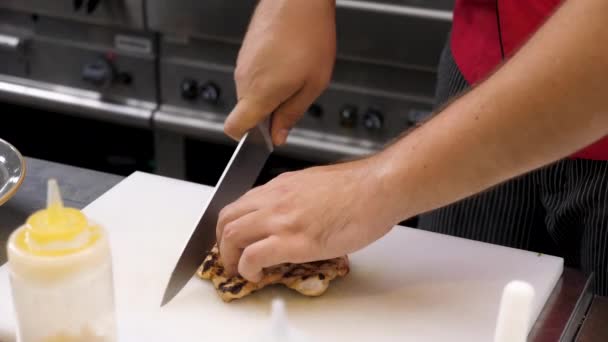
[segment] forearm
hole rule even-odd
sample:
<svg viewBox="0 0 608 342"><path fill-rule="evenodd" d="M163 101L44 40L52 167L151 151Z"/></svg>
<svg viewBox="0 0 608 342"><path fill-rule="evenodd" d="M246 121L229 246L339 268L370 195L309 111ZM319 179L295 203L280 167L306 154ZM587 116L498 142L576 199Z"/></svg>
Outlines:
<svg viewBox="0 0 608 342"><path fill-rule="evenodd" d="M608 11L608 3L604 0L572 0L566 2L544 25L517 54L495 72L492 76L447 107L433 119L400 140L375 157L380 169L380 179L388 200L410 208L400 213L401 219L440 207L474 194L511 178L562 158L591 143L608 133L608 96L605 91L608 80L608 28L605 23L605 15Z"/></svg>

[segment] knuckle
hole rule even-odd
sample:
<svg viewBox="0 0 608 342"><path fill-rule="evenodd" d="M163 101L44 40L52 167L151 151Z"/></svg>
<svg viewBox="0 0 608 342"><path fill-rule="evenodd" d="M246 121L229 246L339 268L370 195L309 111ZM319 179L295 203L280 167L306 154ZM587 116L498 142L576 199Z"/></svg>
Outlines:
<svg viewBox="0 0 608 342"><path fill-rule="evenodd" d="M229 223L225 225L225 226L223 234L223 239L230 242L235 240L238 236L239 232L238 226L233 223Z"/></svg>
<svg viewBox="0 0 608 342"><path fill-rule="evenodd" d="M221 218L225 217L229 213L231 206L231 204L228 204L221 209L219 213L219 218Z"/></svg>
<svg viewBox="0 0 608 342"><path fill-rule="evenodd" d="M312 79L311 84L314 89L318 92L319 92L326 88L329 84L331 80L331 77L324 74L321 74Z"/></svg>
<svg viewBox="0 0 608 342"><path fill-rule="evenodd" d="M233 77L236 83L238 83L242 82L246 80L248 76L248 72L247 68L242 65L243 64L238 64L234 72Z"/></svg>
<svg viewBox="0 0 608 342"><path fill-rule="evenodd" d="M250 250L246 249L242 255L241 256L240 264L247 266L245 268L251 267L251 265L255 265L256 261L257 263L258 258L256 254Z"/></svg>
<svg viewBox="0 0 608 342"><path fill-rule="evenodd" d="M277 208L277 212L286 213L282 215L277 215L274 225L277 229L277 233L292 233L298 230L299 225L299 221L297 215L289 214L290 210L287 205L281 205Z"/></svg>
<svg viewBox="0 0 608 342"><path fill-rule="evenodd" d="M292 79L279 75L267 72L258 74L248 79L248 85L249 89L252 94L262 94L261 98L268 102L278 105L295 94L302 84L297 80Z"/></svg>
<svg viewBox="0 0 608 342"><path fill-rule="evenodd" d="M225 221L229 216L230 218L231 206L229 205L221 209L218 215L218 221L220 224L224 224L226 223Z"/></svg>

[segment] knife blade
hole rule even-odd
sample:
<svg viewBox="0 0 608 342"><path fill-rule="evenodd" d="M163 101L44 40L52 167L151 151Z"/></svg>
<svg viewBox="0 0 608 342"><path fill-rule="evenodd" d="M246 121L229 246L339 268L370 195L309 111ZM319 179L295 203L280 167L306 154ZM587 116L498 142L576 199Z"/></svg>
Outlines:
<svg viewBox="0 0 608 342"><path fill-rule="evenodd" d="M161 305L163 306L176 296L192 277L202 262L207 252L212 248L216 241L216 226L220 210L224 207L237 199L253 186L268 158L274 149L270 135L269 118L252 129L241 139L217 184L198 223L190 237L178 260L165 290Z"/></svg>

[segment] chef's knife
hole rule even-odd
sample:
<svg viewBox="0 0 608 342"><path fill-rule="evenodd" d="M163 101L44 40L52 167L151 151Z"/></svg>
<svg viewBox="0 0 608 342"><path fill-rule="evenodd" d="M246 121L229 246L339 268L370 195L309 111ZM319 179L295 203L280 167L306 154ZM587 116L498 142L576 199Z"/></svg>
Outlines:
<svg viewBox="0 0 608 342"><path fill-rule="evenodd" d="M203 260L207 252L212 248L216 241L216 226L220 210L224 207L237 199L251 188L255 182L273 149L270 133L269 118L252 129L241 139L228 164L218 182L204 212L185 247L172 273L164 294L161 306L169 302L187 283L192 277Z"/></svg>

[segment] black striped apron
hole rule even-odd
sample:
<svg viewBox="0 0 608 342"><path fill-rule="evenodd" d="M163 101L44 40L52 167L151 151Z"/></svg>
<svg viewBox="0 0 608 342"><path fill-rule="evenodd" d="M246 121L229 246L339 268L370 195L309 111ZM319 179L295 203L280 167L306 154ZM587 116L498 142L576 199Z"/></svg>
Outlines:
<svg viewBox="0 0 608 342"><path fill-rule="evenodd" d="M594 272L596 293L605 297L608 293L608 162L578 159L565 159L494 187L484 192L440 209L421 215L418 221L418 228L480 241L550 254L563 257L567 266L581 269L587 273ZM466 89L468 85L454 61L448 43L443 51L438 71L438 81L436 93L437 106L441 106L453 96Z"/></svg>

